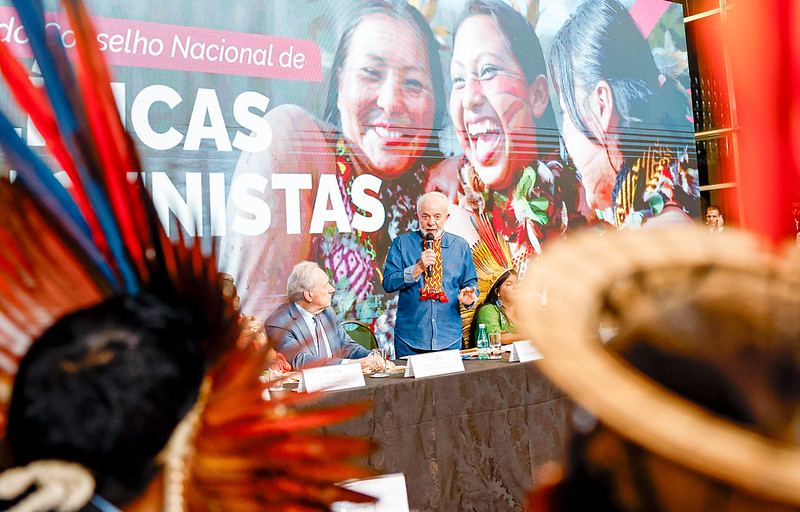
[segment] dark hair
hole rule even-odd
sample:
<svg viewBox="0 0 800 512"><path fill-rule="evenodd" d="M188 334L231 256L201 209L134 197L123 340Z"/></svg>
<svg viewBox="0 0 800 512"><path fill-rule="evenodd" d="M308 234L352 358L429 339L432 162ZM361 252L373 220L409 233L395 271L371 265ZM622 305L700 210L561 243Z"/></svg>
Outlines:
<svg viewBox="0 0 800 512"><path fill-rule="evenodd" d="M164 447L174 429L195 402L205 371L205 360L200 340L193 330L190 316L147 294L135 296L118 296L91 307L64 316L38 338L21 361L8 412L8 434L15 463L22 465L40 459L58 459L80 463L92 471L97 483L97 492L119 507L139 496L158 472L155 458Z"/></svg>
<svg viewBox="0 0 800 512"><path fill-rule="evenodd" d="M657 125L687 123L679 118L683 112L679 107L683 100L678 98L679 93L673 79L662 87L659 80L660 73L654 61L651 49L627 10L615 0L594 0L582 3L558 31L550 48L550 71L555 88L575 126L591 140L604 144L585 122L587 105L579 104L575 96L576 86L590 91L599 81L605 80L612 89L615 109L620 118L619 135L625 136L633 123Z"/></svg>
<svg viewBox="0 0 800 512"><path fill-rule="evenodd" d="M502 274L490 288L483 303L477 308L470 324L469 338L467 344L469 348L475 345L475 337L478 325L478 312L485 306L491 304L496 306L499 299L499 289L512 274L516 276L517 272L513 269L509 269Z"/></svg>
<svg viewBox="0 0 800 512"><path fill-rule="evenodd" d="M350 40L354 31L367 16L374 14L384 14L390 17L409 24L417 32L426 50L428 64L432 80L434 99L434 117L432 131L426 153L434 152L438 153L438 131L440 130L446 107L446 100L442 64L439 57L439 44L427 22L420 12L405 1L388 2L381 0L368 0L364 2L356 2L353 8L345 14L349 17L344 31L340 39L327 82L327 99L323 119L341 131L341 121L338 106L339 82L339 74L350 49Z"/></svg>
<svg viewBox="0 0 800 512"><path fill-rule="evenodd" d="M453 40L464 21L473 16L486 15L493 19L509 44L512 54L524 73L527 85L531 85L539 75L547 76L547 67L542 48L534 29L525 17L505 3L499 0L472 0L464 9L457 20L453 30ZM540 156L545 156L558 149L559 139L558 130L552 105L550 100L542 116L535 121L535 137Z"/></svg>

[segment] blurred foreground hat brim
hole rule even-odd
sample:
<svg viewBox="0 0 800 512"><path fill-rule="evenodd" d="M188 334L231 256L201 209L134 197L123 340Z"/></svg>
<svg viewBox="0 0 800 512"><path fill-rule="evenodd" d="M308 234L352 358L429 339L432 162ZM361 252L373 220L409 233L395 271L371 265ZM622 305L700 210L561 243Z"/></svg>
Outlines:
<svg viewBox="0 0 800 512"><path fill-rule="evenodd" d="M544 258L530 269L521 293L530 313L522 316L521 328L545 357L537 362L547 376L576 402L596 416L604 424L625 438L671 461L758 496L796 506L800 505L800 448L766 438L726 420L662 387L604 347L597 334L604 319L603 307L609 296L622 283L633 280L642 293L659 293L660 288L679 281L688 288L702 286L702 281L710 279L719 297L729 293L729 301L738 299L711 277L720 272L726 273L724 282L743 281L749 287L760 288L776 300L795 299L800 292L797 252L793 248L780 256L763 251L764 241L729 229L719 236L709 236L706 229L690 227L613 233L600 237L590 233L550 247ZM542 293L546 298L546 307L535 306L541 303ZM755 308L751 314L757 315L762 312Z"/></svg>

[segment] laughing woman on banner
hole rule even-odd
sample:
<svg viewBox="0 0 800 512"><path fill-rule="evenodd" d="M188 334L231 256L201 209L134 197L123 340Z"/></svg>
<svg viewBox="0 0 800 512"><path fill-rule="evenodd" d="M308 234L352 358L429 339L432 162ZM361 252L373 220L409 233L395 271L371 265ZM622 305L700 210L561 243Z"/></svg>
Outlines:
<svg viewBox="0 0 800 512"><path fill-rule="evenodd" d="M266 114L274 135L270 147L262 153L243 154L237 166L236 177L247 176L250 191L232 191L228 204L228 220L235 226L252 227L254 217L242 208L255 200L246 193L268 199L272 225L228 237L223 246L223 264L245 284L245 308L262 319L284 299L285 277L297 260L314 259L333 272L333 281L343 298L337 306L341 315L372 322L382 344L389 345L396 303L375 290L391 239L400 232L416 229L414 200L423 192L431 168L442 160L437 137L445 107L445 96L437 42L421 13L404 2L390 3L373 0L350 12L351 17L341 37L330 74L324 121L320 122L297 106L283 105Z"/></svg>
<svg viewBox="0 0 800 512"><path fill-rule="evenodd" d="M450 69L453 84L450 99L450 114L464 155L455 171L450 168L450 177L457 176L459 182L448 191L450 196L457 196L458 207L451 207L452 220L447 228L473 242L478 238L470 217L486 214L494 227L511 242L516 267L540 250L542 240L565 233L571 217L577 221L581 217L575 213L578 187L572 172L556 159L558 134L549 95L546 65L538 39L532 27L520 13L498 0L473 0L466 7L454 29L453 54ZM437 174L437 184L445 181Z"/></svg>
<svg viewBox="0 0 800 512"><path fill-rule="evenodd" d="M599 0L582 4L558 32L551 47L551 75L563 109L562 134L568 152L580 174L588 205L594 209L598 218L618 228L634 228L656 216L658 223L691 221L685 210L697 206L699 194L696 170L687 168L685 140L680 141L685 147L670 148L670 139L680 138L680 132L691 132L691 127L684 117L684 100L674 79L659 72L648 44L626 9L615 0Z"/></svg>

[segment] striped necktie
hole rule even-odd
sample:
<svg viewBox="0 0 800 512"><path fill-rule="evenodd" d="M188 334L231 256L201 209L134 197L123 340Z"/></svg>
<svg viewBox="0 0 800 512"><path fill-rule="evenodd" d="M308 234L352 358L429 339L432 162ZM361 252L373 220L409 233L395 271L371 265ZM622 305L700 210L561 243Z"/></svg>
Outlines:
<svg viewBox="0 0 800 512"><path fill-rule="evenodd" d="M314 315L313 319L315 326L315 335L317 340L317 344L320 356L324 358L328 358L332 355L328 351L327 346L324 340L321 325L321 320L320 315Z"/></svg>

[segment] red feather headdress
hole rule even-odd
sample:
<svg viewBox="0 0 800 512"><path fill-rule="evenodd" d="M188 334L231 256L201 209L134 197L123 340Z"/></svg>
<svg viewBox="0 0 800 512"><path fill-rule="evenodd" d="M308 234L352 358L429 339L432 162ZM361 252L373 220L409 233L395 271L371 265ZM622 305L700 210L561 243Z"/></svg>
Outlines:
<svg viewBox="0 0 800 512"><path fill-rule="evenodd" d="M478 280L479 298L475 307L468 309L462 307L462 335L465 345L469 346L470 327L474 316L482 303L486 300L487 295L496 282L507 272L514 269L509 243L502 234L495 231L485 213L472 219L480 238L470 246Z"/></svg>

